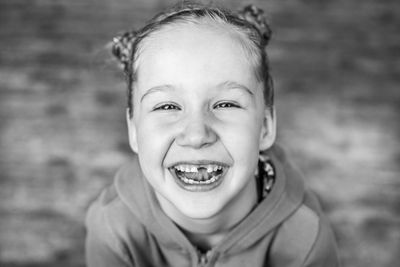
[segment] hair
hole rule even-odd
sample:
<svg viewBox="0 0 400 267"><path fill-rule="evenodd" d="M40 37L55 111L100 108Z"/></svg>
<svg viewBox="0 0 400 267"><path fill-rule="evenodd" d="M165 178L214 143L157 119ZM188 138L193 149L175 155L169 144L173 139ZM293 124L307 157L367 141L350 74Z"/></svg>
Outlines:
<svg viewBox="0 0 400 267"><path fill-rule="evenodd" d="M170 9L157 15L149 21L147 25L140 29L129 31L113 39L112 48L112 53L120 63L126 76L127 82L128 111L131 118L133 115L133 85L137 78L138 60L142 46L143 41L154 33L158 32L168 25L176 25L185 23L202 24L206 24L211 21L223 26L230 26L239 36L240 43L249 56L249 60L255 63L255 74L257 79L262 82L264 86L263 90L265 104L269 107L273 106L274 97L273 82L270 73L268 60L266 51L266 47L271 37L271 30L265 19L263 10L252 5L245 6L243 9L236 13L220 8L197 3L184 1Z"/></svg>

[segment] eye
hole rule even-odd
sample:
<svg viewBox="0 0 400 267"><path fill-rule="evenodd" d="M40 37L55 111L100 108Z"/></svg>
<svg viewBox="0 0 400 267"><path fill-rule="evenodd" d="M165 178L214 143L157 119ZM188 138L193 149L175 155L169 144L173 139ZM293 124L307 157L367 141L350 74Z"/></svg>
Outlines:
<svg viewBox="0 0 400 267"><path fill-rule="evenodd" d="M171 103L165 103L167 104L162 104L155 107L153 110L154 111L160 110L161 111L177 110L181 110L181 109L177 104Z"/></svg>
<svg viewBox="0 0 400 267"><path fill-rule="evenodd" d="M235 102L231 102L225 101L223 102L219 102L214 105L213 108L221 109L230 108L238 108L242 107L237 103Z"/></svg>

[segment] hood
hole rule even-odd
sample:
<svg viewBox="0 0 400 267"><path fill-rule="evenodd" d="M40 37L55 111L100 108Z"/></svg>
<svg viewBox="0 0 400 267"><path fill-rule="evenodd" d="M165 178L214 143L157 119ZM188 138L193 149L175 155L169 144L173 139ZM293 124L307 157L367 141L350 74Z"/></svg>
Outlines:
<svg viewBox="0 0 400 267"><path fill-rule="evenodd" d="M266 235L294 212L301 205L304 194L304 184L300 175L287 160L282 149L274 145L267 153L274 164L276 173L276 180L272 191L246 218L229 233L217 248L221 252L235 252L248 248ZM192 246L190 242L173 222L165 215L160 206L150 185L144 177L136 154L133 159L119 171L115 180L115 184L118 194L122 200L149 231L165 246L178 249L186 249Z"/></svg>

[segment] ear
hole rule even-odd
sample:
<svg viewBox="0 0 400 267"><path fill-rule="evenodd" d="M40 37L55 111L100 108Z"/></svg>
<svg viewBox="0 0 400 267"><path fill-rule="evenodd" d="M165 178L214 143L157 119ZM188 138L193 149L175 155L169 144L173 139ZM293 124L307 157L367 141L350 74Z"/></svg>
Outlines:
<svg viewBox="0 0 400 267"><path fill-rule="evenodd" d="M276 127L275 108L273 107L271 108L265 107L264 110L263 124L261 129L259 146L259 150L262 151L269 149L273 144L275 142L276 136Z"/></svg>
<svg viewBox="0 0 400 267"><path fill-rule="evenodd" d="M129 143L132 150L136 153L138 153L138 146L137 137L136 126L133 117L131 117L129 113L129 109L127 109L126 112L126 118L128 130Z"/></svg>

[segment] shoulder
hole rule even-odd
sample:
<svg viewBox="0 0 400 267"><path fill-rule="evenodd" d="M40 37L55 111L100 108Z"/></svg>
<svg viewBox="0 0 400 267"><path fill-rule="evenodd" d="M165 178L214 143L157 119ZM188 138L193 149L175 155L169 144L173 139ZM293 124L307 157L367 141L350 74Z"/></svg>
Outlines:
<svg viewBox="0 0 400 267"><path fill-rule="evenodd" d="M118 216L125 214L124 208L119 198L114 185L112 185L102 190L102 191L99 195L91 204L86 215L86 224L88 228L104 226L108 224L108 218L110 217L111 213L118 214Z"/></svg>
<svg viewBox="0 0 400 267"><path fill-rule="evenodd" d="M98 198L91 204L86 215L86 231L85 252L87 265L99 267L106 266L119 266L117 267L135 266L141 246L146 245L148 234L145 227L137 217L130 210L119 197L114 185L112 185L102 191Z"/></svg>
<svg viewBox="0 0 400 267"><path fill-rule="evenodd" d="M133 214L120 198L113 184L102 191L98 198L91 204L86 215L86 221L85 221L87 233L86 238L86 252L88 262L94 262L97 258L100 261L108 261L112 259L117 259L127 264L133 261L136 244L144 243L147 233L145 228L138 218Z"/></svg>
<svg viewBox="0 0 400 267"><path fill-rule="evenodd" d="M111 186L102 191L100 195L90 206L86 215L86 229L87 231L86 236L85 249L86 263L90 266L105 266L112 262L113 266L129 266L130 259L129 254L125 248L123 240L120 239L116 233L114 225L110 220L109 212L113 211L113 207L118 205L118 199L113 186Z"/></svg>
<svg viewBox="0 0 400 267"><path fill-rule="evenodd" d="M129 239L133 232L137 236L138 236L145 231L144 227L140 221L124 202L121 199L116 190L115 185L111 185L103 190L97 199L89 207L86 217L86 226L88 230L96 231L98 235L104 236L104 239L108 242L113 239L119 243Z"/></svg>
<svg viewBox="0 0 400 267"><path fill-rule="evenodd" d="M314 233L315 238L313 243L309 250L303 266L316 266L335 267L340 266L338 257L337 246L334 234L331 226L329 221L324 213L323 213L316 195L311 192L307 192L305 196L303 208L309 211L313 216L315 221L318 221L318 228L314 229L315 235Z"/></svg>
<svg viewBox="0 0 400 267"><path fill-rule="evenodd" d="M334 267L338 266L337 251L333 233L327 220L321 210L317 198L310 192L305 192L304 201L295 212L290 215L281 225L276 235L272 253L272 258L275 259L273 266L325 266Z"/></svg>
<svg viewBox="0 0 400 267"><path fill-rule="evenodd" d="M121 166L115 175L113 183L102 190L99 195L91 204L88 210L86 218L86 224L88 228L107 227L117 234L121 234L125 231L130 231L132 227L143 228L140 215L138 213L136 206L141 206L136 201L145 197L144 196L142 185L139 184L140 180L138 176L139 171L135 157L133 160Z"/></svg>

